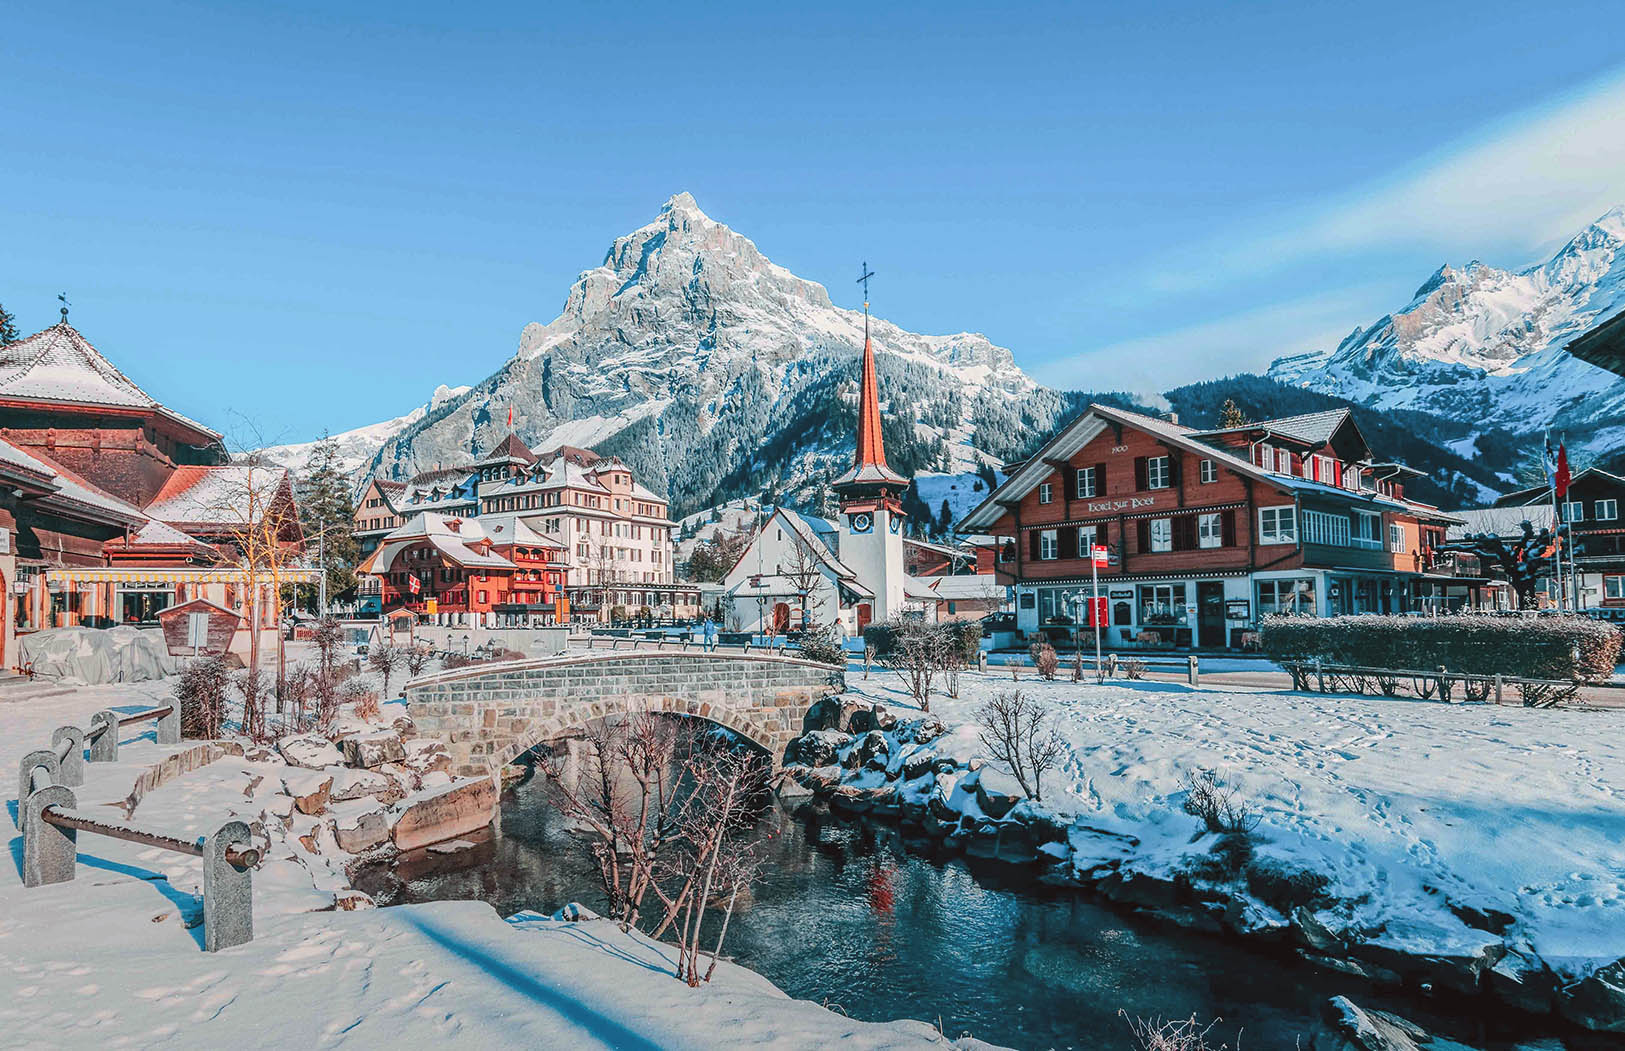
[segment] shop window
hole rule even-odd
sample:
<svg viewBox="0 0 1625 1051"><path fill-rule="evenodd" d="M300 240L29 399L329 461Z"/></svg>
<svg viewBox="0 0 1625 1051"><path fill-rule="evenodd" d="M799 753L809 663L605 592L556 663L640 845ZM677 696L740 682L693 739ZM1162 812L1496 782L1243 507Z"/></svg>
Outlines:
<svg viewBox="0 0 1625 1051"><path fill-rule="evenodd" d="M1262 580L1257 582L1258 609L1260 617L1273 614L1290 614L1313 615L1317 612L1314 578L1298 578L1294 579Z"/></svg>
<svg viewBox="0 0 1625 1051"><path fill-rule="evenodd" d="M1147 625L1183 625L1186 620L1186 589L1184 584L1142 585L1136 590L1140 612L1139 623Z"/></svg>

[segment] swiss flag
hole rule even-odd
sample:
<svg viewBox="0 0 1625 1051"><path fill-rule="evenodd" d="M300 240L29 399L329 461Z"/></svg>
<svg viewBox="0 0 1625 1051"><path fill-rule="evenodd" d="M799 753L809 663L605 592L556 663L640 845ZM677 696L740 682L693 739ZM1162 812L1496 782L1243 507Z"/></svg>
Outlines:
<svg viewBox="0 0 1625 1051"><path fill-rule="evenodd" d="M1566 446L1560 442L1558 451L1555 478L1555 486L1557 499L1561 501L1565 498L1571 481L1571 474L1566 455Z"/></svg>
<svg viewBox="0 0 1625 1051"><path fill-rule="evenodd" d="M413 595L417 595L421 589L421 581L414 575L409 575L408 582L408 590Z"/></svg>

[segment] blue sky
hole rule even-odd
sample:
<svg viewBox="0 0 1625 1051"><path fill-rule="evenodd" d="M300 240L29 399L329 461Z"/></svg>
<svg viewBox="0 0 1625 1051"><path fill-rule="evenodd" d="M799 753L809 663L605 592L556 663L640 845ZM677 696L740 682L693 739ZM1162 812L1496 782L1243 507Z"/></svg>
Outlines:
<svg viewBox="0 0 1625 1051"><path fill-rule="evenodd" d="M552 319L574 277L681 189L784 265L856 306L859 260L880 272L872 293L877 313L921 332L984 331L1045 383L1147 390L1265 365L1275 354L1317 348L1395 308L1443 261L1525 265L1625 196L1625 64L1610 5L1499 3L1473 4L756 5L316 4L8 4L0 41L0 300L29 332L56 320L56 292L68 291L75 324L155 396L240 438L300 440L397 415L424 401L437 383L475 383L511 355L524 323Z"/></svg>

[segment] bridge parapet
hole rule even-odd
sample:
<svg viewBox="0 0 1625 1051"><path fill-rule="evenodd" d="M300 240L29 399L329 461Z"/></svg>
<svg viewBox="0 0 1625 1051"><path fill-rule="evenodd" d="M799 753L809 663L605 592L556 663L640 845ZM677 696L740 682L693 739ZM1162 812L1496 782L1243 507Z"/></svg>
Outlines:
<svg viewBox="0 0 1625 1051"><path fill-rule="evenodd" d="M530 660L482 664L421 677L406 684L405 694L412 719L420 731L443 739L452 756L455 772L465 776L489 775L539 743L560 738L598 718L641 711L665 712L705 719L737 732L769 753L776 769L790 741L801 733L806 710L820 698L844 691L845 669L791 657L766 655L629 651L573 654Z"/></svg>

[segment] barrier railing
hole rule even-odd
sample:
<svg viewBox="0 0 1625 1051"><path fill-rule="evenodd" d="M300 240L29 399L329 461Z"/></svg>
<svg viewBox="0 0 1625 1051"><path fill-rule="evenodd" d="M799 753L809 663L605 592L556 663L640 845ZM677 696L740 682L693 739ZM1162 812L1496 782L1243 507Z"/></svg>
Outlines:
<svg viewBox="0 0 1625 1051"><path fill-rule="evenodd" d="M179 709L172 705L124 715L106 709L92 717L90 731L66 725L53 732L51 747L26 753L19 770L18 822L23 835L23 883L28 888L73 881L77 869L77 834L84 832L202 858L204 949L211 952L252 941L252 871L261 860L261 851L252 845L250 827L240 820L227 821L211 835L190 839L116 822L78 810L74 788L84 784L85 744L89 741L90 762L116 761L120 726L157 719L159 744L179 744Z"/></svg>
<svg viewBox="0 0 1625 1051"><path fill-rule="evenodd" d="M1395 696L1406 685L1421 699L1437 698L1446 703L1454 703L1458 687L1463 701L1503 703L1508 686L1516 689L1524 707L1551 708L1575 698L1582 683L1577 680L1551 680L1502 675L1452 672L1441 666L1433 670L1395 669L1287 660L1280 665L1292 676L1294 690L1364 694L1373 686L1384 695Z"/></svg>

